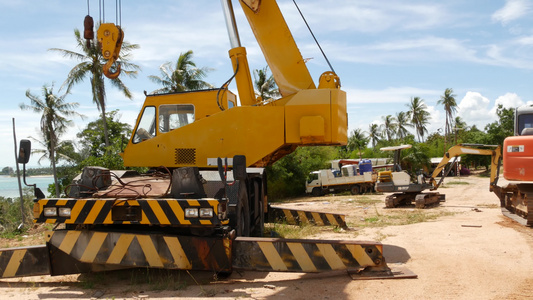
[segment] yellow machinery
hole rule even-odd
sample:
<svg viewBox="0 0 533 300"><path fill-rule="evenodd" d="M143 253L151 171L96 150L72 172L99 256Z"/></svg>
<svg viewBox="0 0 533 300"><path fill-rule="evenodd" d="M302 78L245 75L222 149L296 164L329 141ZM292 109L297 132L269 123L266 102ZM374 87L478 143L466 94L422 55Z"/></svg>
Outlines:
<svg viewBox="0 0 533 300"><path fill-rule="evenodd" d="M317 89L275 1L257 1L247 0L240 2L279 88L282 98L274 100L259 99L255 95L246 56L245 48L240 46L230 1L223 1L233 49L228 52L233 64L240 102L238 106L234 94L226 90L226 86L219 90L201 91L147 96L131 138L123 154L124 164L128 166L164 167L171 168L189 166L204 168L216 168L216 158L245 154L249 167L266 167L302 145L344 145L347 141L346 93L341 90L337 75L329 71L321 75Z"/></svg>
<svg viewBox="0 0 533 300"><path fill-rule="evenodd" d="M446 152L441 161L430 176L426 178L423 174L418 175L416 182L411 182L410 175L402 171L399 163L400 157L400 151L411 147L411 145L405 145L392 147L380 148L384 151L395 151L394 162L394 170L379 172L375 191L393 194L387 196L385 201L386 207L391 208L403 205L408 205L415 201L415 207L419 208L423 208L429 205L438 203L445 200L445 195L437 192L422 192L425 190L433 191L438 189L459 156L467 154L474 155L491 155L491 168L490 191L496 186L498 177L498 166L501 156L501 147L475 144L461 144L452 147ZM451 158L455 158L447 171L441 174ZM441 177L439 181L435 179Z"/></svg>
<svg viewBox="0 0 533 300"><path fill-rule="evenodd" d="M240 4L253 30L282 95L281 99L260 99L255 96L245 49L240 45L230 0L222 0L232 48L229 52L237 85L239 97L227 90L227 83L220 89L147 96L123 156L125 166L156 167L148 175L129 171L113 171L97 167L86 167L71 185L68 198L39 198L34 201L34 222L62 225L46 233L46 245L19 249L0 249L0 278L45 274L55 275L136 267L203 270L227 273L234 268L271 271L315 272L336 270L361 271L378 271L386 277L395 276L386 265L381 243L307 240L290 240L249 237L262 235L265 218L274 211L267 204L266 178L261 167L267 166L302 145L345 145L347 138L346 94L340 89L339 78L332 72L323 73L316 88L275 0L240 0ZM344 217L307 212L281 211L292 221L314 220L316 224L345 226ZM113 61L118 52L123 35L119 27L119 36L111 36L117 26L108 26L111 37L102 38ZM22 153L30 154L30 147L24 147ZM232 172L225 171L228 166L234 167Z"/></svg>

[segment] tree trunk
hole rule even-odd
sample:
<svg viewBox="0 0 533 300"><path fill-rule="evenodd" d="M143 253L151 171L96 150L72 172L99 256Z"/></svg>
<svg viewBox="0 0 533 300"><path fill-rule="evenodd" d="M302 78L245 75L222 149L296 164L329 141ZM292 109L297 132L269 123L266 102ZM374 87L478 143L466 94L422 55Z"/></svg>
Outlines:
<svg viewBox="0 0 533 300"><path fill-rule="evenodd" d="M58 199L60 196L60 188L58 182L56 167L55 156L55 142L53 138L52 137L50 148L50 157L52 165L52 170L53 172L56 196Z"/></svg>
<svg viewBox="0 0 533 300"><path fill-rule="evenodd" d="M102 106L101 108L102 114L102 118L104 133L105 142L106 152L107 154L107 149L110 145L109 139L108 132L107 120L105 110L105 106Z"/></svg>

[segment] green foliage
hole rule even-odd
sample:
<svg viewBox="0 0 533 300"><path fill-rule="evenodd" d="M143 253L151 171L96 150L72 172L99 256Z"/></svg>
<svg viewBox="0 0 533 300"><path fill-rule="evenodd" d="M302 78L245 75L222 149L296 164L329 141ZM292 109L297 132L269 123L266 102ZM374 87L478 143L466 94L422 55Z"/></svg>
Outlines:
<svg viewBox="0 0 533 300"><path fill-rule="evenodd" d="M511 108L505 108L500 104L499 104L496 112L499 118L499 120L489 124L485 125L485 130L489 136L487 142L493 144L502 145L505 138L514 134L514 110Z"/></svg>
<svg viewBox="0 0 533 300"><path fill-rule="evenodd" d="M105 143L105 137L103 133L104 127L102 120L100 119L89 123L86 128L77 134L78 141L82 146L81 152L82 158L87 159L91 157L105 157L108 150L112 157L114 153L122 152L122 148L127 142L124 137L131 135L132 130L130 124L123 123L118 120L119 115L117 110L107 112L106 118L110 144L109 148L106 148Z"/></svg>
<svg viewBox="0 0 533 300"><path fill-rule="evenodd" d="M423 170L427 173L430 169L430 148L426 144L422 143L413 144L412 148L402 151L402 167L413 175L417 174L418 170Z"/></svg>
<svg viewBox="0 0 533 300"><path fill-rule="evenodd" d="M267 168L268 190L270 200L300 195L305 192L305 184L308 176L311 171L330 168L329 161L336 158L337 151L335 147L313 146L307 147L300 147L292 153L286 156Z"/></svg>
<svg viewBox="0 0 533 300"><path fill-rule="evenodd" d="M14 170L12 167L4 167L0 173L0 175L10 175L14 174L15 171Z"/></svg>
<svg viewBox="0 0 533 300"><path fill-rule="evenodd" d="M12 198L5 198L0 196L0 237L8 238L12 238L21 231L17 229L22 220L20 204L20 197ZM25 218L25 222L24 227L27 228L32 225L33 212L32 189L30 188L24 188L23 203L23 210Z"/></svg>
<svg viewBox="0 0 533 300"><path fill-rule="evenodd" d="M110 147L105 147L105 137L103 127L103 123L101 119L89 123L86 128L77 134L81 148L78 152L72 144L65 144L61 151L71 158L68 165L60 168L58 172L60 190L64 192L66 187L71 183L73 178L82 171L85 166L99 166L114 170L118 170L125 169L122 158L119 155L123 150L128 141L125 137L131 135L131 126L118 120L118 111L114 110L106 114L106 119L109 136L111 143ZM55 184L51 184L48 189L49 192L55 190Z"/></svg>

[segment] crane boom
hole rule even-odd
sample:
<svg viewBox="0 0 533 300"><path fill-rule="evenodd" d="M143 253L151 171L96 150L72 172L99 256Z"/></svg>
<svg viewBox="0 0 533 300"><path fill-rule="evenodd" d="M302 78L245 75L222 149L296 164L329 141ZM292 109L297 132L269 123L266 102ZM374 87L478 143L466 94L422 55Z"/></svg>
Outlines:
<svg viewBox="0 0 533 300"><path fill-rule="evenodd" d="M261 1L253 0L243 0L239 1L267 62L272 72L279 89L282 96L287 96L295 93L300 90L307 89L314 89L315 85L302 56L288 27L276 1L272 0L265 0Z"/></svg>

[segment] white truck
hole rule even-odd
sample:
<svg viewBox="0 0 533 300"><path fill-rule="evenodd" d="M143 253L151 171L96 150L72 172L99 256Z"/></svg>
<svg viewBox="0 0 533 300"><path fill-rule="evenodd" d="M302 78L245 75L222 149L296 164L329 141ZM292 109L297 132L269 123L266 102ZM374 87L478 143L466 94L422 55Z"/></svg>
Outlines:
<svg viewBox="0 0 533 300"><path fill-rule="evenodd" d="M349 191L354 195L374 191L375 180L375 176L373 176L372 169L368 172L364 172L360 176L355 166L349 165L347 166L343 166L340 171L330 169L315 171L310 173L306 186L306 193L315 196L320 196L332 192L338 192Z"/></svg>

